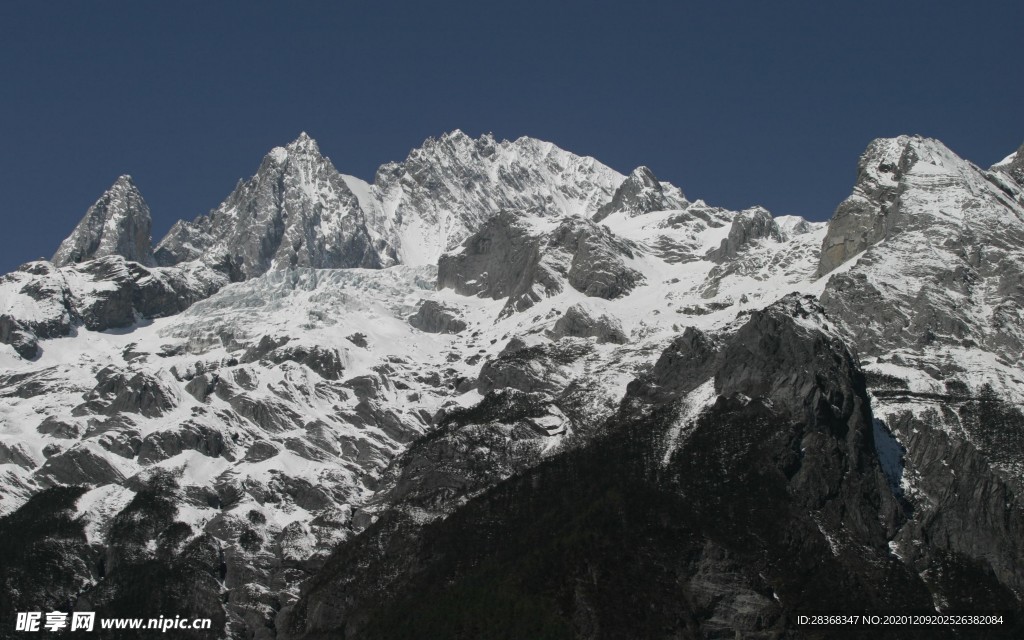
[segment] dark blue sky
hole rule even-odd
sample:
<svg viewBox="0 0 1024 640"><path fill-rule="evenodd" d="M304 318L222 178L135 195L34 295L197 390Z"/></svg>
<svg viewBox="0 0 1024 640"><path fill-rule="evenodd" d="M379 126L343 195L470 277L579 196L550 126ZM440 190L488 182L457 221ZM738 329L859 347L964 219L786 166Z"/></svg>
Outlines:
<svg viewBox="0 0 1024 640"><path fill-rule="evenodd" d="M308 131L341 171L369 179L383 162L402 159L426 138L455 128L509 138L531 135L598 159L624 173L643 163L693 197L735 209L761 203L777 215L791 213L824 220L853 185L857 156L872 138L910 132L937 137L963 156L986 167L1014 150L1024 139L1021 34L1024 30L1024 3L1014 1L700 2L486 2L5 2L0 5L0 272L53 251L89 206L120 173L132 174L153 211L155 240L178 218L191 218L216 206L242 177L250 176L267 150Z"/></svg>

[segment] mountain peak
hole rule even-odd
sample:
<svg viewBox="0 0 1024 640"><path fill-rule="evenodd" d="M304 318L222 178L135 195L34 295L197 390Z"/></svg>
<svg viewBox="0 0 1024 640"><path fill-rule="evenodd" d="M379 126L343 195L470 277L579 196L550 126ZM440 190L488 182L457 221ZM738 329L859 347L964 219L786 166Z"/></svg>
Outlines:
<svg viewBox="0 0 1024 640"><path fill-rule="evenodd" d="M599 221L615 212L624 212L630 216L634 216L661 210L680 208L686 205L685 197L679 189L667 183L662 184L648 167L641 165L632 171L623 181L614 194L612 200L597 210L593 219Z"/></svg>
<svg viewBox="0 0 1024 640"><path fill-rule="evenodd" d="M654 186L658 184L657 179L651 170L651 169L646 166L639 166L631 172L627 179L636 180L647 186Z"/></svg>
<svg viewBox="0 0 1024 640"><path fill-rule="evenodd" d="M305 157L322 158L317 142L303 130L296 139L284 146L279 146L272 149L264 159L269 160L274 164L279 166L285 164L290 158Z"/></svg>
<svg viewBox="0 0 1024 640"><path fill-rule="evenodd" d="M333 268L378 267L387 261L377 251L369 234L359 202L329 159L321 155L316 142L304 132L287 146L271 149L254 176L239 183L225 201L211 213L192 222L175 225L156 247L156 260L164 267L206 256L230 255L241 277L255 277L269 270L294 267Z"/></svg>
<svg viewBox="0 0 1024 640"><path fill-rule="evenodd" d="M130 175L125 174L118 177L113 184L87 211L72 233L61 244L52 260L55 265L60 266L82 262L95 258L116 255L147 265L154 264L151 243L151 216L149 208Z"/></svg>
<svg viewBox="0 0 1024 640"><path fill-rule="evenodd" d="M1007 174L1016 181L1019 186L1024 187L1024 143L1016 151L991 167L991 171L1000 171Z"/></svg>
<svg viewBox="0 0 1024 640"><path fill-rule="evenodd" d="M319 155L320 151L317 142L303 130L296 139L287 145L286 149L290 152Z"/></svg>

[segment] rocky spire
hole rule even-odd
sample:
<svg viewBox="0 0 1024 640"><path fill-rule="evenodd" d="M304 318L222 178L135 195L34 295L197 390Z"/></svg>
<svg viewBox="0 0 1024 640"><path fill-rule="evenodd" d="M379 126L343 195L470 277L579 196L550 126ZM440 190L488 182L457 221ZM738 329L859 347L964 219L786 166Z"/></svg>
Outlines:
<svg viewBox="0 0 1024 640"><path fill-rule="evenodd" d="M294 267L332 268L379 267L388 261L380 255L367 230L365 216L355 195L329 160L321 154L316 142L304 132L287 146L274 148L265 156L254 176L240 183L216 210L191 222L178 222L158 245L156 255L159 264L168 265L210 256L228 256L244 277L255 277L271 269Z"/></svg>
<svg viewBox="0 0 1024 640"><path fill-rule="evenodd" d="M61 244L51 261L58 266L73 264L104 256L117 255L148 266L154 264L151 242L151 216L149 208L130 176L122 175L115 182L89 209L71 234Z"/></svg>
<svg viewBox="0 0 1024 640"><path fill-rule="evenodd" d="M597 222L613 213L624 212L631 216L683 207L687 203L683 194L677 187L659 181L648 167L640 166L633 171L621 184L615 192L611 201L599 208L593 218Z"/></svg>
<svg viewBox="0 0 1024 640"><path fill-rule="evenodd" d="M1024 143L1017 150L1002 161L993 166L992 170L1002 171L1011 177L1020 186L1024 189Z"/></svg>

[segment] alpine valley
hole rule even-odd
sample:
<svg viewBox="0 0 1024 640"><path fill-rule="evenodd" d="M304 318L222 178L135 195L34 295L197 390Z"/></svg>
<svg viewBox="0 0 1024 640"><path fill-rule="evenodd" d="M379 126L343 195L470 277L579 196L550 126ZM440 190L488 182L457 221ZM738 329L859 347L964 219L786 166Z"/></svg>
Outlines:
<svg viewBox="0 0 1024 640"><path fill-rule="evenodd" d="M13 638L16 611L95 611L99 617L210 617L212 631L177 631L175 637L277 640L431 638L879 638L893 629L799 624L803 615L994 614L1002 625L900 626L899 638L1024 638L1024 147L986 171L934 140L908 136L873 141L860 158L852 191L826 224L752 208L735 212L692 199L642 166L627 175L530 137L507 141L454 131L379 169L371 183L340 173L307 135L266 154L255 173L207 215L179 222L154 246L148 205L130 177L119 177L48 260L28 263L0 278L0 633ZM97 628L95 638L136 637Z"/></svg>

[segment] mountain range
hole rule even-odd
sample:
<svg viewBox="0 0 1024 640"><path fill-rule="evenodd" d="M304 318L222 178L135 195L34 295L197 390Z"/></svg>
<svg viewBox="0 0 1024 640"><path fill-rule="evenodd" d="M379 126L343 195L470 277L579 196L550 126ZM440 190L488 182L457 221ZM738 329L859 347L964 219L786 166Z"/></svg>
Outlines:
<svg viewBox="0 0 1024 640"><path fill-rule="evenodd" d="M1021 637L1024 616L1024 146L987 170L961 158L937 140L913 136L874 140L858 160L853 189L828 222L709 206L641 166L626 175L537 139L500 140L453 131L380 168L371 183L340 173L307 134L269 153L214 211L176 225L154 245L150 209L130 177L122 176L98 199L49 261L31 262L0 278L0 588L0 634L8 638L19 610L90 610L106 616L158 615L212 618L215 630L181 638L821 638L878 636L878 629L804 626L798 616L817 614L991 614L1003 617L984 637ZM971 638L978 628L944 625L901 629L905 638Z"/></svg>

